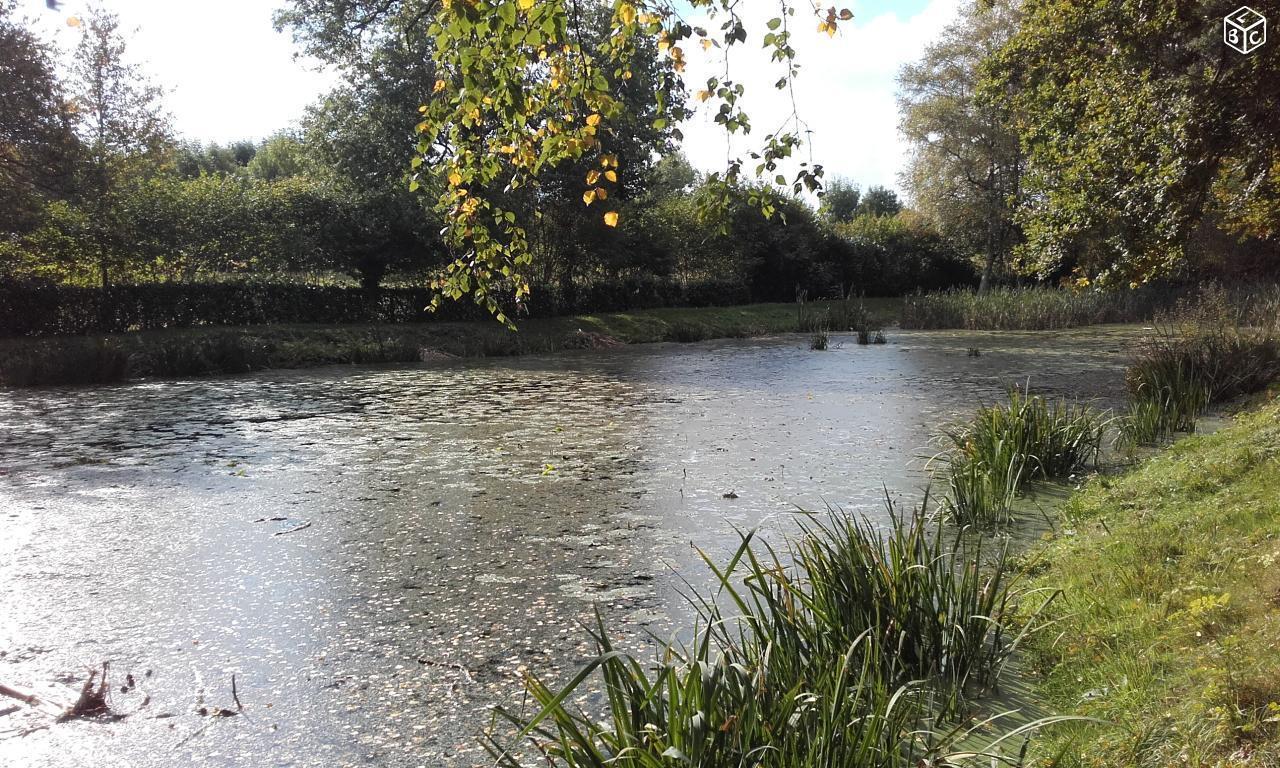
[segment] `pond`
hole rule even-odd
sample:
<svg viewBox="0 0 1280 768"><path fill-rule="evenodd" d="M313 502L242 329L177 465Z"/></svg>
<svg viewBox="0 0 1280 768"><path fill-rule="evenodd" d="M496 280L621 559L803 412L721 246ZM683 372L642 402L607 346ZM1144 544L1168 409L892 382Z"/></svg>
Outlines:
<svg viewBox="0 0 1280 768"><path fill-rule="evenodd" d="M598 606L610 626L638 645L648 632L665 635L684 615L681 587L708 583L698 551L720 559L737 544L737 531L758 527L773 537L794 529L797 510L841 506L882 520L885 492L915 504L928 481L924 460L939 429L1029 378L1035 391L1117 402L1131 327L1036 333L892 332L888 346L859 346L837 334L829 351L813 352L799 335L398 367L347 367L108 387L0 393L0 681L66 700L93 667L109 660L119 721L56 724L23 710L0 718L0 764L31 766L139 766L470 765L485 762L475 737L496 703L518 705L525 669L558 681L592 652L582 628ZM197 710L234 709L232 674L243 714L212 719ZM128 673L137 687L120 693Z"/></svg>

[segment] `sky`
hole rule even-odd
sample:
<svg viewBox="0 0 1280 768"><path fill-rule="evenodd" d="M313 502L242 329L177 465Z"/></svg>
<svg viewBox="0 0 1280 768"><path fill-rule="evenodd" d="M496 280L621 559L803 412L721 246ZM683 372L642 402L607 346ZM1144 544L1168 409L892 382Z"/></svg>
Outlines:
<svg viewBox="0 0 1280 768"><path fill-rule="evenodd" d="M314 63L295 58L296 49L288 33L277 33L271 24L274 0L99 0L99 4L118 15L125 30L133 30L128 38L129 54L166 92L164 102L181 137L192 140L225 142L241 139L259 139L291 125L337 78ZM901 65L915 59L955 16L961 0L850 0L846 3L856 16L833 39L820 32L801 2L795 22L795 44L803 71L796 85L799 113L809 127L813 161L825 167L828 177L845 176L865 187L878 184L901 189L897 177L907 160L907 149L898 134L895 77ZM736 48L731 63L732 78L749 85L746 103L755 127L748 144L755 146L790 113L790 104L771 88L779 72L754 43ZM723 169L726 153L724 133L704 114L694 116L685 127L685 152L696 166L705 170ZM78 32L66 25L66 18L85 12L84 0L66 0L59 11L48 10L43 0L21 0L19 7L43 33L67 50L74 46ZM691 51L688 79L692 91L723 64ZM760 30L777 5L769 0L752 0L746 5L749 30ZM748 145L735 147L739 155Z"/></svg>

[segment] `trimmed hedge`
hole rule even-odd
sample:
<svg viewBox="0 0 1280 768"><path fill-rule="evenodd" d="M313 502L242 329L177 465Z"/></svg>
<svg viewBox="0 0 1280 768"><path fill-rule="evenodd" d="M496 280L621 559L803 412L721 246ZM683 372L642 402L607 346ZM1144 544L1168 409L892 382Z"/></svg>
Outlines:
<svg viewBox="0 0 1280 768"><path fill-rule="evenodd" d="M402 323L483 319L487 313L470 302L446 303L438 313L427 312L432 294L425 288L383 289L373 293L358 288L251 282L194 284L174 283L117 286L105 291L99 288L11 283L0 283L0 336L45 336L108 333L200 326L233 326L287 324ZM529 307L529 317L549 317L562 314L689 306L724 306L751 302L750 292L742 283L731 280L713 280L690 284L655 278L635 278L579 285L572 305L565 304L554 287L535 288Z"/></svg>

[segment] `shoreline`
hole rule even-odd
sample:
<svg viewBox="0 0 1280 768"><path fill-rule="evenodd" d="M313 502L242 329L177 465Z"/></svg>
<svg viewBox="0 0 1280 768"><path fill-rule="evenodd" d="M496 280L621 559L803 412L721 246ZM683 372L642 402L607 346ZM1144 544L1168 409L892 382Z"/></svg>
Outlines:
<svg viewBox="0 0 1280 768"><path fill-rule="evenodd" d="M721 338L745 338L798 332L800 321L796 303L780 303L698 308L668 308L523 320L515 333L492 321L378 325L317 325L209 326L92 336L0 339L0 386L7 388L109 384L141 379L220 375L277 369L298 369L334 365L427 362L440 359L515 356L581 349L605 349L624 345L663 342L693 342ZM879 324L889 325L897 321L901 299L867 299L865 305ZM829 303L817 301L806 306L824 312Z"/></svg>
<svg viewBox="0 0 1280 768"><path fill-rule="evenodd" d="M1060 590L1047 617L1055 622L1052 632L1034 635L1022 650L1026 680L1036 701L1055 714L1090 718L1055 725L1038 738L1038 753L1071 756L1063 765L1141 766L1176 762L1180 753L1224 760L1270 753L1280 744L1280 652L1273 640L1280 628L1280 581L1266 565L1280 558L1280 520L1274 501L1280 490L1280 398L1259 399L1210 432L1184 436L1117 475L1099 475L1069 495L1055 516L1061 529L1026 554L1036 563L1028 589Z"/></svg>

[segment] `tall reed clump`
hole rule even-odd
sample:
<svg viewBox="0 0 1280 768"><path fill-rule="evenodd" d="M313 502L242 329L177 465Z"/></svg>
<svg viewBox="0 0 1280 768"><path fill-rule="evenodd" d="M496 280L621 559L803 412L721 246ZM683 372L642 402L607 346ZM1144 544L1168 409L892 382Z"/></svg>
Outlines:
<svg viewBox="0 0 1280 768"><path fill-rule="evenodd" d="M1208 286L1193 298L1181 300L1172 311L1159 315L1153 332L1140 346L1125 376L1131 404L1122 421L1118 441L1125 446L1156 443L1178 432L1194 432L1200 415L1212 404L1260 391L1280 377L1280 318L1270 313L1277 305L1274 292L1260 291L1256 296L1240 297L1218 286Z"/></svg>
<svg viewBox="0 0 1280 768"><path fill-rule="evenodd" d="M811 350L820 351L826 351L829 347L829 335L825 327L819 326L813 333L810 339L809 345Z"/></svg>
<svg viewBox="0 0 1280 768"><path fill-rule="evenodd" d="M1111 421L1109 416L1086 405L1063 400L1051 401L1037 395L1030 395L1028 389L1014 387L1009 390L1007 403L981 408L971 422L944 431L942 438L944 450L937 458L947 467L949 490L944 506L952 517L963 524L988 527L1012 521L1014 501L1027 482L1065 477L1097 461L1104 436Z"/></svg>
<svg viewBox="0 0 1280 768"><path fill-rule="evenodd" d="M867 308L861 297L857 297L851 292L841 295L838 299L827 302L826 309L820 309L807 300L807 293L801 292L797 299L797 330L801 332L855 332L858 344L863 345L871 343L874 337L877 343L884 343L884 336L882 330Z"/></svg>
<svg viewBox="0 0 1280 768"><path fill-rule="evenodd" d="M644 768L660 766L899 767L941 764L969 730L958 724L941 731L967 683L992 681L1021 636L1009 637L1006 621L1020 598L1004 555L984 561L978 547L948 548L944 533L919 508L900 519L890 505L895 530L883 536L870 525L837 512L829 522L811 522L801 538L779 551L746 535L728 565L718 567L703 555L719 586L712 594L691 596L696 622L689 642L665 644L654 663L644 663L615 647L601 621L593 634L600 654L560 690L531 677L526 686L539 710L532 714L502 710L485 743L497 765ZM585 712L567 702L594 685L604 689L600 711ZM500 739L498 721L515 731Z"/></svg>
<svg viewBox="0 0 1280 768"><path fill-rule="evenodd" d="M969 289L955 289L937 292L912 294L904 298L901 326L905 328L926 329L1009 330L1051 330L1092 324L1145 321L1151 319L1156 311L1171 304L1175 295L1171 290L1151 287L1124 291L1077 291L1053 288L1033 287L1029 288L995 288L982 293Z"/></svg>

